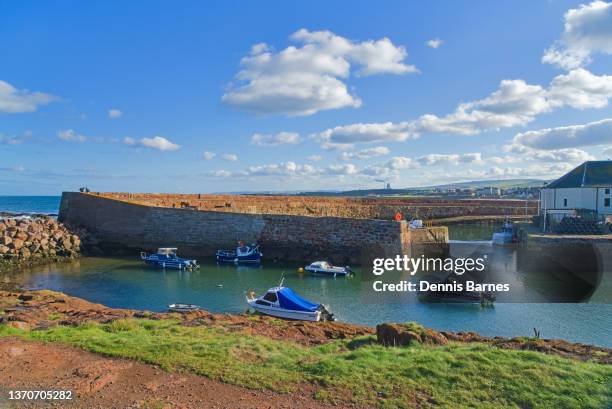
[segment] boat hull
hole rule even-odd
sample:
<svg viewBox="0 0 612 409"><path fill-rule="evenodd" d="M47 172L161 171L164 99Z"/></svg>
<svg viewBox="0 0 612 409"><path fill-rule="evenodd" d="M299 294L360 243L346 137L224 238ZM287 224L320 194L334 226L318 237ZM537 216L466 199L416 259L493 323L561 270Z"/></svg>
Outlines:
<svg viewBox="0 0 612 409"><path fill-rule="evenodd" d="M166 269L174 269L181 270L193 268L192 264L182 261L160 260L145 260L145 264L150 265L148 266L153 266Z"/></svg>
<svg viewBox="0 0 612 409"><path fill-rule="evenodd" d="M226 254L219 252L216 255L216 261L220 263L224 263L247 264L257 264L261 263L261 255L257 254L241 257L242 256L237 256L230 254Z"/></svg>
<svg viewBox="0 0 612 409"><path fill-rule="evenodd" d="M313 312L288 310L275 307L269 307L257 304L253 301L249 300L248 303L250 307L263 314L285 319L317 322L321 320L321 311L318 310Z"/></svg>
<svg viewBox="0 0 612 409"><path fill-rule="evenodd" d="M346 269L339 270L335 271L333 270L321 269L306 267L304 270L312 274L316 274L334 276L347 276L351 274L351 271Z"/></svg>

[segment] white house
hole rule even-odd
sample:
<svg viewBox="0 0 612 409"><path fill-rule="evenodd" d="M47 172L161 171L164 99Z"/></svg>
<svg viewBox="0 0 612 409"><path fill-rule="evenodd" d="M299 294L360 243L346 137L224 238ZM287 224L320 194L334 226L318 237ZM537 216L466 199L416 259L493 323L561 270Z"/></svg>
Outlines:
<svg viewBox="0 0 612 409"><path fill-rule="evenodd" d="M540 207L542 212L546 212L552 220L560 220L564 215L574 214L577 209L591 210L609 220L612 216L612 160L605 161L587 161L553 182L544 187L540 192Z"/></svg>

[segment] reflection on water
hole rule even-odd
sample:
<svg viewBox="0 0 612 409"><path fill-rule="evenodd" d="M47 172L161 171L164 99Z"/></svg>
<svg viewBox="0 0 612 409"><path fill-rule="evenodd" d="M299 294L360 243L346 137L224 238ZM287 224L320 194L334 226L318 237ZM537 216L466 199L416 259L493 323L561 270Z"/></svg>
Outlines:
<svg viewBox="0 0 612 409"><path fill-rule="evenodd" d="M245 292L252 289L259 293L276 284L284 272L285 283L307 298L330 305L339 320L369 325L392 321L398 322L415 321L440 330L474 331L491 336L532 336L534 326L547 338L560 338L612 347L612 305L601 303L609 301L611 288L608 275L591 299L600 303L565 304L537 303L497 303L491 308L482 308L478 305L425 304L417 302L414 294L387 295L377 301L373 296L369 271L357 269L355 278L332 278L296 273L298 265L268 263L259 268L237 267L230 265L219 266L210 261L204 261L200 270L192 272L168 271L144 267L138 260L98 258L83 258L68 264L52 265L0 276L3 281L18 282L27 286L52 289L114 307L164 311L168 304L176 302L195 303L210 311L237 313L246 310ZM518 270L516 249L493 247L487 242L467 245L451 244L451 252L455 257L478 250L488 254L495 260L497 279L506 281L539 302L548 300L538 287L529 282L529 273ZM609 265L604 267L607 272L611 270Z"/></svg>

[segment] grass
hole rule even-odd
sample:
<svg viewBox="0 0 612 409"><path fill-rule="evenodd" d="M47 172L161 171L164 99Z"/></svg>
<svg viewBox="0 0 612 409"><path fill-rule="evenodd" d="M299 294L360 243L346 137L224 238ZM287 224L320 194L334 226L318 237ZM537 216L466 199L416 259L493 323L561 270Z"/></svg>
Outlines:
<svg viewBox="0 0 612 409"><path fill-rule="evenodd" d="M607 408L612 404L612 366L566 359L529 351L503 350L480 344L451 344L444 346L413 345L399 348L387 348L377 345L373 337L362 337L312 347L260 337L228 332L218 328L182 326L171 320L129 319L105 324L89 323L76 327L57 326L46 330L26 331L0 325L0 336L18 336L27 339L67 344L111 356L130 358L158 365L166 370L183 369L224 382L255 389L265 388L281 392L297 391L305 383L315 385L317 399L332 403L353 403L384 408L409 407L478 408Z"/></svg>

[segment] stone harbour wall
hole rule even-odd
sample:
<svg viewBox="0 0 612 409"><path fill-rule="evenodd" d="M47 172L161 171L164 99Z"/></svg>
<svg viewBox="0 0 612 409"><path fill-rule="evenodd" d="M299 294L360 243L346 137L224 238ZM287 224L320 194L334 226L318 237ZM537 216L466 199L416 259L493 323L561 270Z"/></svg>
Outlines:
<svg viewBox="0 0 612 409"><path fill-rule="evenodd" d="M32 264L38 261L75 257L79 255L81 243L80 237L69 230L62 224L51 218L9 217L0 218L0 269L26 264Z"/></svg>
<svg viewBox="0 0 612 409"><path fill-rule="evenodd" d="M238 240L260 243L265 258L302 261L312 261L316 259L328 259L335 263L350 263L357 264L374 253L378 256L412 253L412 232L405 221L353 218L329 216L316 217L299 215L271 214L257 214L164 207L121 200L94 194L65 192L62 196L59 219L73 228L84 229L97 241L99 248L124 248L134 252L159 247L178 247L181 255L213 256L217 249L234 248ZM448 233L446 227L434 227L415 233L415 243L421 245L431 240L433 246L445 247Z"/></svg>
<svg viewBox="0 0 612 409"><path fill-rule="evenodd" d="M157 207L186 208L219 212L258 214L277 214L319 217L325 216L390 220L399 210L406 219L433 219L460 216L488 216L493 215L506 216L517 215L524 216L537 214L537 201L530 201L516 200L423 198L397 198L393 197L371 198L320 197L304 196L238 195L176 194L136 193L108 193L90 193L93 195Z"/></svg>

